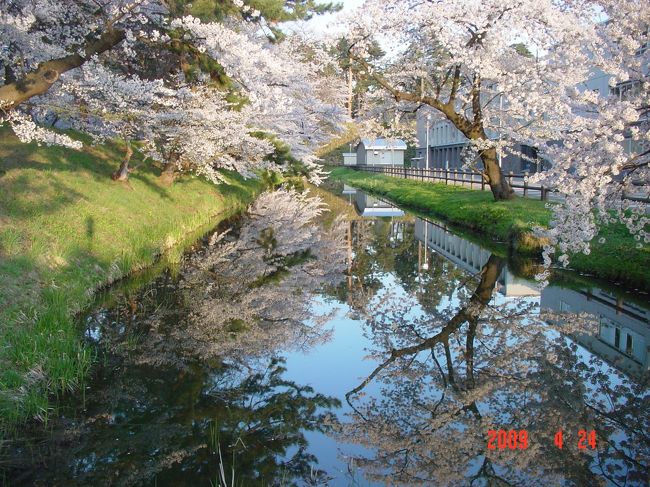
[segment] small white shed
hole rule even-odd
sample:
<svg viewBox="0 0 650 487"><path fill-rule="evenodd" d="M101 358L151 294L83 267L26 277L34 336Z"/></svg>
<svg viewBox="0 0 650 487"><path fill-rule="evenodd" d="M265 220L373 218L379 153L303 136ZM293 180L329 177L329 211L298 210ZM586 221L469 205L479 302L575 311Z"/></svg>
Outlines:
<svg viewBox="0 0 650 487"><path fill-rule="evenodd" d="M379 166L404 166L404 156L407 146L403 140L399 139L392 139L379 138L375 139L362 139L357 146L356 159L358 165Z"/></svg>

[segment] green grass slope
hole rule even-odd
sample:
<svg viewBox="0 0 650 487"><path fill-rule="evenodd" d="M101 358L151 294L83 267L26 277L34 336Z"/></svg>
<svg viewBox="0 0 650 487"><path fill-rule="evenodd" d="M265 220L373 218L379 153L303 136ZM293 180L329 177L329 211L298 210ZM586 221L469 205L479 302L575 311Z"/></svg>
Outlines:
<svg viewBox="0 0 650 487"><path fill-rule="evenodd" d="M51 395L74 389L81 384L92 362L90 350L83 346L73 318L90 300L95 289L151 264L166 250L179 248L187 237L244 208L261 189L262 183L231 174L227 176L231 184L216 186L200 178L185 176L170 185L163 185L158 178L160 172L137 157L132 162L133 171L128 183L118 183L109 179L122 157L123 149L119 144L87 146L82 151L20 143L8 129L0 127L0 426L10 426L29 418L47 419L51 410Z"/></svg>

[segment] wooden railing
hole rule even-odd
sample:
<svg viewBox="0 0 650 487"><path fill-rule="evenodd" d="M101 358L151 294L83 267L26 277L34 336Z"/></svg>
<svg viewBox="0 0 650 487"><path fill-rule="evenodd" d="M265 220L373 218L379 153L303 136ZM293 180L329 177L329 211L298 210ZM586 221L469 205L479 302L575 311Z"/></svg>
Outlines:
<svg viewBox="0 0 650 487"><path fill-rule="evenodd" d="M472 189L480 187L481 190L490 190L489 186L483 177L481 173L476 172L462 171L454 169L427 169L397 166L344 166L352 169L384 174L391 176L424 181L438 181L447 184L468 186ZM505 175L511 187L520 190L524 197L538 198L548 202L549 195L558 191L542 185L538 186L528 184L527 180L530 173L515 174L511 171ZM623 193L622 198L629 201L650 205L650 198ZM645 210L648 211L648 205Z"/></svg>
<svg viewBox="0 0 650 487"><path fill-rule="evenodd" d="M472 189L480 187L481 190L490 190L489 185L481 173L475 172L462 171L453 169L429 169L395 166L345 166L353 169L369 172L385 174L390 176L423 181L438 181L447 184L468 186ZM543 201L547 201L549 193L556 191L543 185L537 186L528 184L528 173L520 174L516 174L510 172L505 175L512 188L523 190L523 196L528 197L538 197ZM539 195L535 194L539 191Z"/></svg>

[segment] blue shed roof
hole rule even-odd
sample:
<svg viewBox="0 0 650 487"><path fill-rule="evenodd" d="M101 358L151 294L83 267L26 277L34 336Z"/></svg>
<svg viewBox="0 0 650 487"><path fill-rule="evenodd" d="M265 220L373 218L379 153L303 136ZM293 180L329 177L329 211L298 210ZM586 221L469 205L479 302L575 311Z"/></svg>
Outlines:
<svg viewBox="0 0 650 487"><path fill-rule="evenodd" d="M377 138L375 139L361 139L360 143L368 150L384 149L401 150L406 150L407 146L405 142L400 139L395 139Z"/></svg>

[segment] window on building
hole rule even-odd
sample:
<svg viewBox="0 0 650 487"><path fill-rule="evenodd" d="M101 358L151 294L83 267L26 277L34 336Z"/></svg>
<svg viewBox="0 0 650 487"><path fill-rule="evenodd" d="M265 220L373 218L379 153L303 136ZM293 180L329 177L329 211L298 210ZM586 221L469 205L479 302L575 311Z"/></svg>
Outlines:
<svg viewBox="0 0 650 487"><path fill-rule="evenodd" d="M642 42L641 46L635 53L636 56L640 56L645 52L648 50L649 44L647 41L643 43ZM642 35L642 36L647 38L649 33L647 29Z"/></svg>
<svg viewBox="0 0 650 487"><path fill-rule="evenodd" d="M617 327L615 330L615 334L614 345L617 349L620 349L620 334L621 336L620 328Z"/></svg>
<svg viewBox="0 0 650 487"><path fill-rule="evenodd" d="M629 355L632 355L633 351L633 339L632 335L628 334L627 335L626 340L626 344L625 353Z"/></svg>
<svg viewBox="0 0 650 487"><path fill-rule="evenodd" d="M639 94L641 88L640 83L633 81L621 83L616 86L611 88L611 94L619 98L619 100L627 100Z"/></svg>

